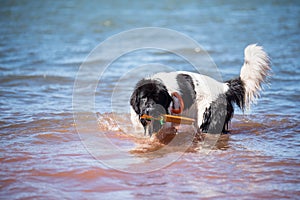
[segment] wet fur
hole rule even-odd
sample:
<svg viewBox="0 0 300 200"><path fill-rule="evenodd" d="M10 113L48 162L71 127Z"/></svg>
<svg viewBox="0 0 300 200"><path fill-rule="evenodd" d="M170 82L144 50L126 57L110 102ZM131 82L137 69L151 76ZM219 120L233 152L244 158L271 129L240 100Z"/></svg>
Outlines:
<svg viewBox="0 0 300 200"><path fill-rule="evenodd" d="M226 133L228 130L228 124L232 118L234 113L234 103L242 110L249 109L251 104L257 99L262 88L262 83L266 82L270 69L271 71L269 58L262 48L254 44L245 47L245 60L239 77L232 79L223 83L217 81L209 77L194 73L181 71L168 73L158 73L149 78L140 80L137 84L130 98L130 103L132 108L131 117L135 129L141 124L144 129L144 133L148 132L151 137L152 132L157 132L163 127L158 121L150 122L140 117L144 114L149 114L156 117L162 114L172 114L169 108L175 105L175 101L172 97L172 92L179 92L184 102L184 111L180 114L187 117L196 118L195 126L199 132L208 133Z"/></svg>

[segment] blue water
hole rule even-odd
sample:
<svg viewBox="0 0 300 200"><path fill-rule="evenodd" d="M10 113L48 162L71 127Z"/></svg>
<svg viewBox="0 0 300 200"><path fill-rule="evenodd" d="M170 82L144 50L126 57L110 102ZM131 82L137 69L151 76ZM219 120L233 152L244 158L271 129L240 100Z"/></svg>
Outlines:
<svg viewBox="0 0 300 200"><path fill-rule="evenodd" d="M300 5L299 1L210 1L137 1L133 2L121 1L7 1L1 0L0 5L0 143L1 172L0 198L13 199L30 197L43 198L57 197L74 198L78 197L95 198L102 194L103 198L118 199L122 197L135 198L168 197L172 199L219 198L299 198L299 151L300 91L299 87L300 73ZM237 116L232 123L233 132L230 138L230 150L215 153L207 160L222 166L214 170L209 164L208 171L216 176L203 176L206 169L198 159L199 154L190 154L183 156L182 160L166 169L136 178L132 175L123 175L100 164L86 151L77 134L73 120L72 98L74 82L81 65L92 50L108 38L123 31L144 27L159 27L171 29L184 34L198 42L208 53L218 68L223 80L238 76L243 62L243 50L248 44L255 43L262 45L272 60L272 76L257 104L244 117L242 112L237 110ZM110 95L116 83L131 66L145 65L153 62L173 66L178 69L189 70L189 65L180 58L164 52L138 51L123 56L115 61L95 91L96 97L95 112L112 112ZM233 163L240 163L235 175L231 174L232 164L226 164L226 159ZM116 94L125 100L131 88ZM124 80L124 84L134 85L136 76ZM237 183L244 184L245 189L241 188ZM185 167L185 171L180 171L178 167ZM105 180L100 176L101 172L105 174ZM236 175L241 177L240 181L235 180ZM243 173L249 172L254 178ZM86 186L79 184L82 179ZM81 160L76 164L72 160ZM104 185L113 185L110 189ZM79 182L69 185L72 181ZM155 188L156 182L160 189ZM142 189L137 192L136 187Z"/></svg>

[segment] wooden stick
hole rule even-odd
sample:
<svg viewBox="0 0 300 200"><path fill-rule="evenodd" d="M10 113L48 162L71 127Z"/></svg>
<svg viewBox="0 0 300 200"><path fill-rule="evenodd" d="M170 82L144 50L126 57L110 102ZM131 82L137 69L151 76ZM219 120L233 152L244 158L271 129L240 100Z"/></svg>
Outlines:
<svg viewBox="0 0 300 200"><path fill-rule="evenodd" d="M180 116L168 115L163 115L165 123L166 122L170 122L179 124L183 124L192 125L195 121L194 119Z"/></svg>
<svg viewBox="0 0 300 200"><path fill-rule="evenodd" d="M164 123L165 122L169 122L173 123L182 124L192 125L195 121L194 119L180 116L169 115L165 114L166 115L162 115ZM155 118L151 116L145 114L141 116L142 119L155 120L161 120L161 118Z"/></svg>

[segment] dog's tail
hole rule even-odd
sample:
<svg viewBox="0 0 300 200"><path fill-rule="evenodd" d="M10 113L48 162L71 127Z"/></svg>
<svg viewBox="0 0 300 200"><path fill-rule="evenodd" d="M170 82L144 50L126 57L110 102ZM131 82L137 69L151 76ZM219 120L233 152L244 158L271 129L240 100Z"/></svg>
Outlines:
<svg viewBox="0 0 300 200"><path fill-rule="evenodd" d="M255 103L256 99L260 96L260 92L262 89L262 83L266 83L268 78L270 75L270 60L267 54L263 49L263 47L254 44L247 46L244 51L245 56L244 61L244 63L241 69L240 76L242 83L243 81L245 92L244 100L245 108L249 109L252 103Z"/></svg>
<svg viewBox="0 0 300 200"><path fill-rule="evenodd" d="M234 102L243 110L250 109L251 104L256 102L256 99L260 96L260 92L262 89L262 84L267 82L270 75L271 68L270 65L270 60L267 54L263 49L264 48L255 44L251 44L246 47L244 51L245 56L244 59L244 63L241 69L240 76L239 78L233 79L227 82L229 89L227 92L227 98Z"/></svg>

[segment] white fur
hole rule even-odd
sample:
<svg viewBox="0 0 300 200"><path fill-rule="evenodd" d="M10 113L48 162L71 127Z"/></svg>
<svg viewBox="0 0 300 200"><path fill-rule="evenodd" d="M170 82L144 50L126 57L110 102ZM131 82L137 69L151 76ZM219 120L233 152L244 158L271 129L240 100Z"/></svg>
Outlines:
<svg viewBox="0 0 300 200"><path fill-rule="evenodd" d="M197 125L199 126L202 124L203 120L203 113L205 112L206 108L209 108L212 101L213 101L217 98L219 94L224 93L228 90L228 88L227 84L216 81L216 80L204 75L199 74L190 72L182 72L184 71L178 73L182 73L187 74L191 76L193 80L195 88L196 93L196 97L197 117Z"/></svg>
<svg viewBox="0 0 300 200"><path fill-rule="evenodd" d="M161 72L156 74L155 74L151 77L148 79L155 79L163 83L166 87L170 95L174 92L179 92L179 86L177 82L176 77L178 74L178 72Z"/></svg>
<svg viewBox="0 0 300 200"><path fill-rule="evenodd" d="M261 84L267 81L266 80L266 79L269 75L269 71L271 70L270 65L270 61L268 56L261 46L257 46L256 44L252 44L252 45L247 46L244 51L245 56L245 60L243 65L241 69L240 75L241 79L244 83L245 91L245 105L247 109L250 109L250 105L256 101L256 100L259 96L259 94L262 89Z"/></svg>

